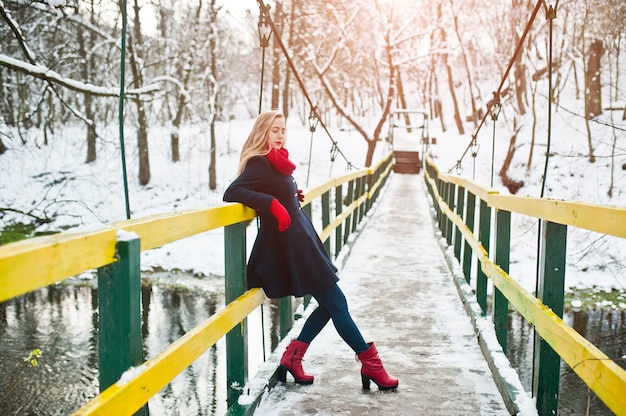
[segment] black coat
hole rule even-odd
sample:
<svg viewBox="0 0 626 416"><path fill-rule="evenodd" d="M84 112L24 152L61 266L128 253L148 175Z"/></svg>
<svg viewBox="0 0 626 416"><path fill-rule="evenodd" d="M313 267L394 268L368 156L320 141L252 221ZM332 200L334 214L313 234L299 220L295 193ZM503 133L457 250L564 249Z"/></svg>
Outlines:
<svg viewBox="0 0 626 416"><path fill-rule="evenodd" d="M333 264L309 218L301 209L298 198L296 181L293 177L279 173L264 156L255 156L249 160L242 174L233 181L224 193L224 202L240 202L257 211L260 218L260 227L247 266L247 288L262 287L269 298L278 298L290 295L298 297L327 289L339 280L336 274L337 269ZM279 232L276 219L270 212L270 205L275 197L286 209L291 217L291 225L283 232Z"/></svg>

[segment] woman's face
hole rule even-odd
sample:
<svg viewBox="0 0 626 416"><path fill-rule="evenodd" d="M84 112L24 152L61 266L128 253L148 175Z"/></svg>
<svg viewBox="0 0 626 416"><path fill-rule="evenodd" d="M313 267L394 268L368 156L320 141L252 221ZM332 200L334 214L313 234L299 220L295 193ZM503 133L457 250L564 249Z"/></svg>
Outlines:
<svg viewBox="0 0 626 416"><path fill-rule="evenodd" d="M283 117L276 117L273 122L268 132L267 139L267 143L270 149L274 149L277 150L283 147L285 138L285 123Z"/></svg>

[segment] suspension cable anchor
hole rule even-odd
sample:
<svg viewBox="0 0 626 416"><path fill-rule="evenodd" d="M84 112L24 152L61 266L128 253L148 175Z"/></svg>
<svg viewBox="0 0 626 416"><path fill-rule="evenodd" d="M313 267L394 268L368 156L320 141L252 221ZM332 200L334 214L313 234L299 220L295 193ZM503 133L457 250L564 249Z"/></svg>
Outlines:
<svg viewBox="0 0 626 416"><path fill-rule="evenodd" d="M490 112L492 121L497 121L498 117L499 114L501 109L500 94L500 93L495 91L493 92L494 98L487 103L487 105L489 112Z"/></svg>
<svg viewBox="0 0 626 416"><path fill-rule="evenodd" d="M310 114L308 120L311 134L312 133L316 131L317 123L318 125L319 120L317 116L317 106L313 106L310 112Z"/></svg>
<svg viewBox="0 0 626 416"><path fill-rule="evenodd" d="M546 15L546 20L552 20L556 19L556 11L558 4L558 0L556 0L556 2L553 7L553 5L547 5L545 0L543 2Z"/></svg>
<svg viewBox="0 0 626 416"><path fill-rule="evenodd" d="M476 136L474 135L472 136L471 149L471 156L474 158L476 158L480 146L477 143ZM460 160L456 163L460 164L461 162Z"/></svg>
<svg viewBox="0 0 626 416"><path fill-rule="evenodd" d="M339 150L335 141L333 144L330 151L330 158L331 162L334 162L336 158L336 156Z"/></svg>

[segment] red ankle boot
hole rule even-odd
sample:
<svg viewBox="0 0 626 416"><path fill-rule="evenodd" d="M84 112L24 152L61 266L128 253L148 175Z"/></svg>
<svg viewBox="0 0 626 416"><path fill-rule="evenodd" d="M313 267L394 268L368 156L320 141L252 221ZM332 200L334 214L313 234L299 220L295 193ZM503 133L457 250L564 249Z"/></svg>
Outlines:
<svg viewBox="0 0 626 416"><path fill-rule="evenodd" d="M302 359L310 344L293 339L288 346L283 355L280 361L278 380L284 382L286 381L286 372L289 371L294 378L296 383L306 385L312 384L314 380L314 376L305 373L302 366Z"/></svg>
<svg viewBox="0 0 626 416"><path fill-rule="evenodd" d="M397 388L399 383L398 379L389 376L385 370L379 357L378 352L373 343L367 343L371 347L363 353L356 355L362 364L361 373L363 389L370 389L370 381L374 381L376 383L380 390L388 390Z"/></svg>

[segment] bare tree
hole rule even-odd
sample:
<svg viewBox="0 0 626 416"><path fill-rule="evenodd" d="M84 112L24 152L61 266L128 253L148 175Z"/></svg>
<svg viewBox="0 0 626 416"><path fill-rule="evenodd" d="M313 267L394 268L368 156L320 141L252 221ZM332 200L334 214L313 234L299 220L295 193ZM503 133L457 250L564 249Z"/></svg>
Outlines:
<svg viewBox="0 0 626 416"><path fill-rule="evenodd" d="M78 52L81 58L80 69L81 67L81 78L87 82L91 81L92 74L95 72L95 63L94 54L90 51L93 47L93 32L85 31L82 26L77 25L76 30L78 45ZM97 138L95 114L93 99L93 95L88 92L84 92L84 107L87 129L86 139L87 143L87 151L86 162L88 163L93 162L97 159L96 142ZM95 6L93 0L88 1L90 24L96 25L95 12ZM76 11L78 13L78 7Z"/></svg>
<svg viewBox="0 0 626 416"><path fill-rule="evenodd" d="M217 14L219 10L216 6L216 0L210 0L209 7L209 14L210 18L209 23L209 42L210 76L208 82L208 95L210 126L210 142L211 148L209 170L209 187L212 191L217 188L216 157L216 144L215 123L217 119L218 97L218 85L217 81L218 77L217 70Z"/></svg>
<svg viewBox="0 0 626 416"><path fill-rule="evenodd" d="M448 88L453 107L453 115L457 129L461 136L465 133L462 119L460 113L458 102L455 89L453 72L449 61L450 59L450 51L447 34L445 28L440 25L435 30L433 39L435 43L434 47L440 49L439 58L447 76L447 80ZM442 4L440 2L437 6L437 21L443 20Z"/></svg>
<svg viewBox="0 0 626 416"><path fill-rule="evenodd" d="M460 50L467 82L468 91L472 113L472 118L475 128L478 124L479 117L476 101L476 95L477 97L476 89L471 70L469 60L461 30L459 23L459 17L456 13L454 5L454 0L450 0L450 8L452 12L455 33L460 46Z"/></svg>
<svg viewBox="0 0 626 416"><path fill-rule="evenodd" d="M602 114L602 98L601 67L601 59L605 52L604 42L599 39L593 39L588 48L588 57L585 75L585 98L586 118L592 118Z"/></svg>
<svg viewBox="0 0 626 416"><path fill-rule="evenodd" d="M143 59L143 36L141 28L139 0L134 0L133 5L133 29L128 39L129 60L132 76L132 83L135 88L140 89L144 84L142 69ZM141 185L147 185L150 181L151 174L150 169L148 138L148 125L145 102L138 98L133 99L136 106L137 116L137 146L139 165L139 173L138 177Z"/></svg>
<svg viewBox="0 0 626 416"><path fill-rule="evenodd" d="M515 88L514 87L518 111L520 115L524 115L526 112L526 96L527 92L526 67L523 61L524 53L518 53L514 66ZM515 20L522 23L525 21L519 17L524 17L528 15L529 10L529 3L522 0L512 0L512 15ZM512 24L513 36L513 40L516 45L520 42L521 36L519 32L518 26L524 26L517 24Z"/></svg>

